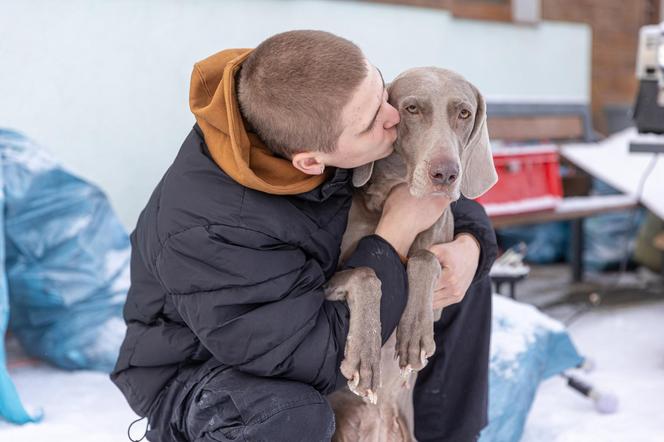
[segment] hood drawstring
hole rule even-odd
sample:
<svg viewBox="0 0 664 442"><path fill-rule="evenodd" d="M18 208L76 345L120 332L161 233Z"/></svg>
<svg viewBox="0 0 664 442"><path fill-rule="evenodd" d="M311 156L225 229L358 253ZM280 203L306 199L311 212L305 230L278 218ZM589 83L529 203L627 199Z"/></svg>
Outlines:
<svg viewBox="0 0 664 442"><path fill-rule="evenodd" d="M143 440L146 436L149 429L149 418L146 416L135 420L129 424L127 431L127 435L130 441L135 442L139 442ZM140 439L133 439L131 435L131 430L132 426L143 419L147 419L147 422L144 433Z"/></svg>

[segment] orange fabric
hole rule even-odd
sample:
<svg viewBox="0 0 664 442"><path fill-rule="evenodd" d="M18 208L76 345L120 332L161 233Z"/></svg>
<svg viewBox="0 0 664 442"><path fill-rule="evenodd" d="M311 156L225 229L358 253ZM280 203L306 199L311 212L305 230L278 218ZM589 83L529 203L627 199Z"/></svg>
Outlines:
<svg viewBox="0 0 664 442"><path fill-rule="evenodd" d="M405 256L397 252L400 260L402 263L402 264L406 265L408 262L408 257Z"/></svg>
<svg viewBox="0 0 664 442"><path fill-rule="evenodd" d="M272 194L297 194L312 190L326 180L333 168L328 168L322 175L308 175L295 168L290 161L274 155L262 142L257 135L246 131L240 112L235 89L235 73L253 49L227 49L196 63L192 72L189 99L190 107L204 135L205 141L213 159L219 167L240 184L253 189Z"/></svg>

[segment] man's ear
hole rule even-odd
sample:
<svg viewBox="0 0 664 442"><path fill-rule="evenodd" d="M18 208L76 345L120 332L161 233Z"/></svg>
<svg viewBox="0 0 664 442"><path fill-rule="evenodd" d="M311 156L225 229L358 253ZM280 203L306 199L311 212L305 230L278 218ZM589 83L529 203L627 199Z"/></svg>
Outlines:
<svg viewBox="0 0 664 442"><path fill-rule="evenodd" d="M353 169L352 183L354 187L360 187L367 183L371 177L373 169L374 163L373 161L361 166L359 166Z"/></svg>
<svg viewBox="0 0 664 442"><path fill-rule="evenodd" d="M466 197L470 199L474 199L482 195L487 191L497 182L498 178L493 161L486 120L486 105L484 97L475 87L471 85L475 93L477 101L477 108L474 120L474 125L468 142L461 152L462 159L461 160L463 167L462 172L461 193Z"/></svg>
<svg viewBox="0 0 664 442"><path fill-rule="evenodd" d="M314 152L299 152L292 156L292 160L291 161L293 166L304 173L312 175L317 175L321 174L324 168L324 164L322 162Z"/></svg>

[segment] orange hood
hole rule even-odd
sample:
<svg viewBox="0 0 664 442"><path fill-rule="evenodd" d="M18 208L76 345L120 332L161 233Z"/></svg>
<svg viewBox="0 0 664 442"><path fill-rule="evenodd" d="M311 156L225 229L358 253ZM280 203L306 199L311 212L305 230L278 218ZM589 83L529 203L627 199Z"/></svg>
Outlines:
<svg viewBox="0 0 664 442"><path fill-rule="evenodd" d="M236 181L244 186L263 192L282 195L303 193L313 189L325 181L329 174L330 168L320 175L308 175L295 168L290 161L274 155L263 143L257 135L246 131L240 112L235 89L235 73L253 49L227 49L196 63L192 72L190 90L190 107L202 131L209 151L213 159L219 167Z"/></svg>

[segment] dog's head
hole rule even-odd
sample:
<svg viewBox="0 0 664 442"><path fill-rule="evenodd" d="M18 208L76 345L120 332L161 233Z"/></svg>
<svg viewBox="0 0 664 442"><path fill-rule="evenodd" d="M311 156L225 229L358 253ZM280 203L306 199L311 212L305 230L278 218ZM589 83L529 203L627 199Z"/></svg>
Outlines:
<svg viewBox="0 0 664 442"><path fill-rule="evenodd" d="M403 157L407 168L407 180L412 195L419 196L435 193L445 193L454 201L462 194L470 199L479 197L496 183L497 177L490 148L486 119L486 105L483 97L476 87L459 75L451 71L434 67L413 68L404 72L388 85L389 103L399 111L401 120L398 126L398 136L395 142L395 152ZM357 186L363 185L370 178L373 167L373 163L354 169L353 183Z"/></svg>

